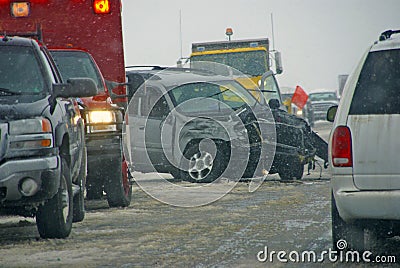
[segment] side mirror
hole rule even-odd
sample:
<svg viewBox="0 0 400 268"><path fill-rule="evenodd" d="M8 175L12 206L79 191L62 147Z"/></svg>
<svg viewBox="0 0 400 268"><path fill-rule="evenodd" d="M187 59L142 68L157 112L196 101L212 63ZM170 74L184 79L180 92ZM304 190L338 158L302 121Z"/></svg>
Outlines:
<svg viewBox="0 0 400 268"><path fill-rule="evenodd" d="M279 109L280 107L280 103L278 99L270 99L268 103L271 109Z"/></svg>
<svg viewBox="0 0 400 268"><path fill-rule="evenodd" d="M66 84L53 84L53 95L55 98L60 97L66 98L75 97L89 97L94 96L98 94L98 90L96 85L92 78L71 78L69 79L68 79Z"/></svg>
<svg viewBox="0 0 400 268"><path fill-rule="evenodd" d="M327 118L326 116L327 121L332 122L334 122L335 117L337 112L338 106L336 105L334 106L332 106L328 109L327 114Z"/></svg>
<svg viewBox="0 0 400 268"><path fill-rule="evenodd" d="M129 83L121 83L113 81L107 80L105 80L105 83L106 85L111 99L122 98L129 97L129 95L127 94L117 94L113 92L113 89L117 88L119 86L129 86Z"/></svg>
<svg viewBox="0 0 400 268"><path fill-rule="evenodd" d="M281 53L277 51L276 51L274 55L275 59L275 63L276 71L277 74L281 74L283 71L282 61L281 57Z"/></svg>

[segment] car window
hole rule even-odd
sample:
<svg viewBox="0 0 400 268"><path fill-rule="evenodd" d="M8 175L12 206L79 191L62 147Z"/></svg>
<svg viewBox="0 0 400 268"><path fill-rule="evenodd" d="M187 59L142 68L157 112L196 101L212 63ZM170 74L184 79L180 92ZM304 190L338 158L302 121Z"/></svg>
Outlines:
<svg viewBox="0 0 400 268"><path fill-rule="evenodd" d="M85 77L92 78L96 84L97 88L102 92L105 91L101 76L91 59L86 53L77 51L50 51L60 71L62 76L65 81L70 78L79 77Z"/></svg>
<svg viewBox="0 0 400 268"><path fill-rule="evenodd" d="M350 108L349 114L400 114L400 49L391 50L371 52L368 56L359 77Z"/></svg>
<svg viewBox="0 0 400 268"><path fill-rule="evenodd" d="M135 102L139 107L140 115L145 116L150 118L159 119L163 118L168 115L170 110L167 101L165 97L162 93L160 89L153 87L146 87L146 95L144 96L135 97Z"/></svg>
<svg viewBox="0 0 400 268"><path fill-rule="evenodd" d="M257 101L251 96L249 92L234 82L230 81L223 81L221 82L215 82L211 83L205 82L193 83L182 85L171 90L170 92L180 112L194 113L197 112L215 112L226 109L236 109L246 104L253 106Z"/></svg>
<svg viewBox="0 0 400 268"><path fill-rule="evenodd" d="M38 93L43 91L44 87L44 83L39 64L32 48L28 47L8 46L2 46L0 49L0 59L1 57L0 66L0 88L18 93Z"/></svg>
<svg viewBox="0 0 400 268"><path fill-rule="evenodd" d="M149 96L149 107L147 108L151 109L149 113L149 118L161 119L166 117L169 113L170 110L166 99L165 96L161 96L161 92L155 89L153 89Z"/></svg>
<svg viewBox="0 0 400 268"><path fill-rule="evenodd" d="M281 102L281 98L280 98L278 85L274 76L270 76L265 80L264 85L263 96L267 102L272 99L277 99Z"/></svg>
<svg viewBox="0 0 400 268"><path fill-rule="evenodd" d="M337 99L336 93L332 92L325 92L323 93L313 93L309 95L310 102L311 101L328 101L332 100L336 101Z"/></svg>

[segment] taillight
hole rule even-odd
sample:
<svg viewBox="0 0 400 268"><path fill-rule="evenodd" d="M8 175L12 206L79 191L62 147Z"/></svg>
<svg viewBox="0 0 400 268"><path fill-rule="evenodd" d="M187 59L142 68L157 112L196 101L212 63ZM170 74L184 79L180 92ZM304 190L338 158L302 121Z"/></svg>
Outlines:
<svg viewBox="0 0 400 268"><path fill-rule="evenodd" d="M352 142L350 129L346 126L338 126L334 131L332 138L332 142L331 149L333 166L338 167L352 167Z"/></svg>
<svg viewBox="0 0 400 268"><path fill-rule="evenodd" d="M105 14L110 13L110 4L108 0L93 0L93 8L95 13L98 14Z"/></svg>

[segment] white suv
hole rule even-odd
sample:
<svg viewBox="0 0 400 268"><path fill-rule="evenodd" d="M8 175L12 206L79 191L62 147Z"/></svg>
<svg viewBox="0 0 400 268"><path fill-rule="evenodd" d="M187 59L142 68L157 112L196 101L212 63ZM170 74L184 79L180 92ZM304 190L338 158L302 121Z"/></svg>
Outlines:
<svg viewBox="0 0 400 268"><path fill-rule="evenodd" d="M400 31L385 31L381 36L368 50L362 58L359 64L347 81L339 107L331 107L328 112L327 119L334 122L329 141L329 161L332 180L332 230L334 247L341 238L347 241L348 249L357 250L366 250L366 230L377 237L390 237L400 235L400 163L399 159L400 143L400 38L394 34L400 33Z"/></svg>

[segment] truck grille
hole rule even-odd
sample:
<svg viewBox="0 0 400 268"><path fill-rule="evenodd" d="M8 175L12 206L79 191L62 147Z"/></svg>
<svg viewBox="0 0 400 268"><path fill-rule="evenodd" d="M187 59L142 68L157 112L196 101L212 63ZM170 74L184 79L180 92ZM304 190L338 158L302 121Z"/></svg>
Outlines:
<svg viewBox="0 0 400 268"><path fill-rule="evenodd" d="M336 103L314 103L316 104L312 104L313 110L316 111L326 111L332 106L336 105Z"/></svg>

